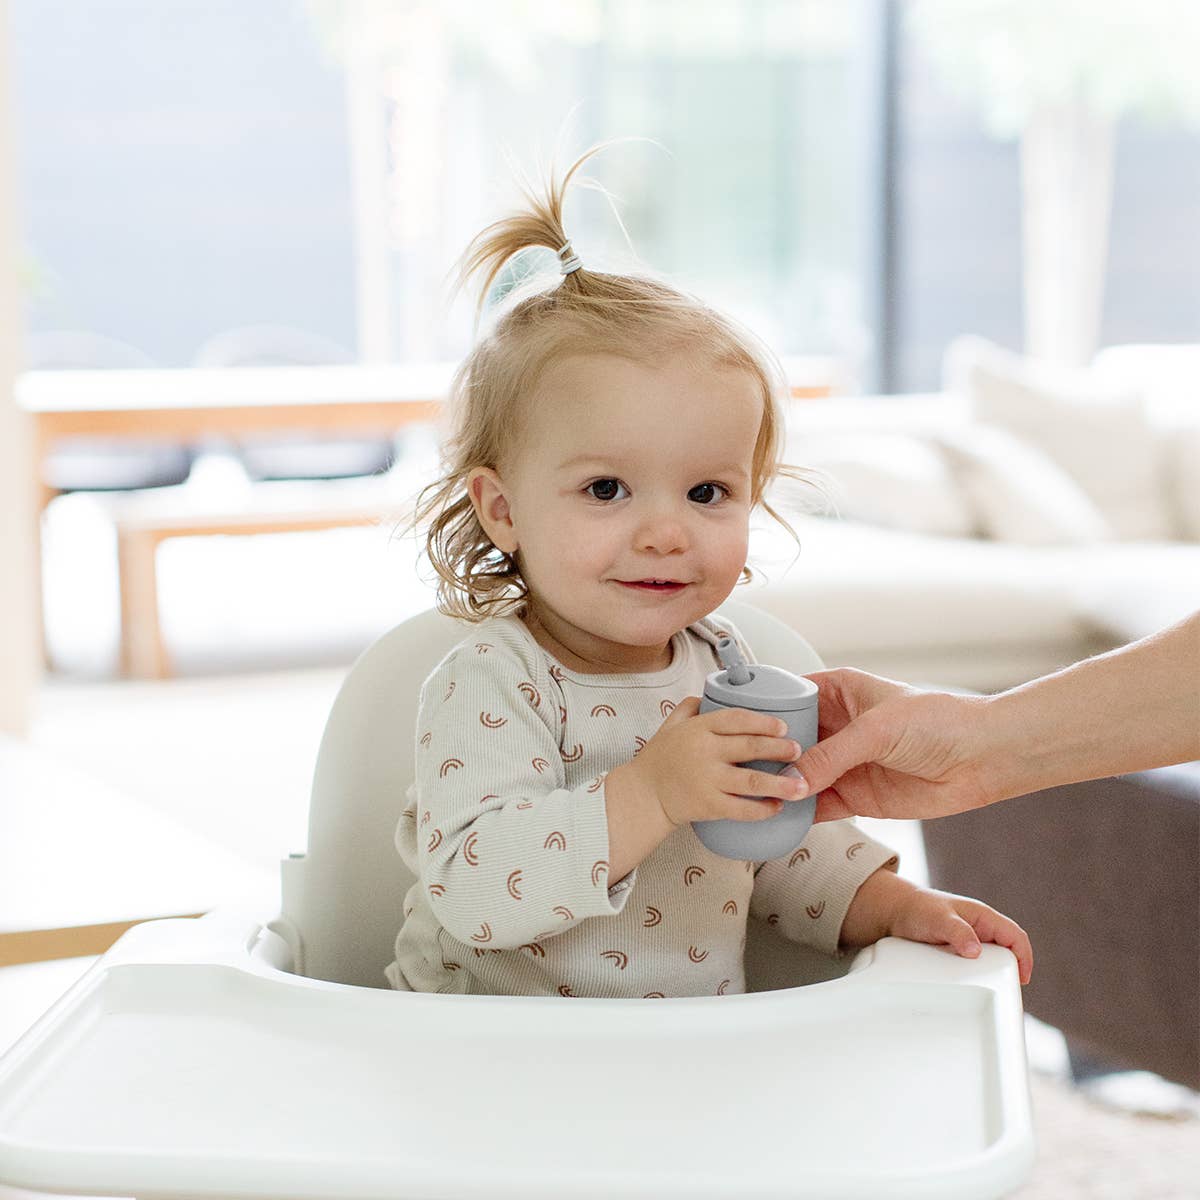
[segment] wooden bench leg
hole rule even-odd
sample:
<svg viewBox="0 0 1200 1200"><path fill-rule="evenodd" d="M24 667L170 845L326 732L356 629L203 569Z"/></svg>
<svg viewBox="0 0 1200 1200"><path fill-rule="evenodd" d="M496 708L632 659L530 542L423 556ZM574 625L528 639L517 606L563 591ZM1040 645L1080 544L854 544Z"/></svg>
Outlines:
<svg viewBox="0 0 1200 1200"><path fill-rule="evenodd" d="M53 667L45 622L44 554L45 538L45 515L50 502L60 494L56 489L52 488L38 480L35 485L33 582L35 600L34 609L35 635L41 648L41 661L44 666ZM40 463L42 458L38 455L33 461Z"/></svg>
<svg viewBox="0 0 1200 1200"><path fill-rule="evenodd" d="M118 531L118 566L120 601L120 668L125 677L160 679L169 677L171 673L169 661L162 638L159 617L156 569L156 554L160 539L153 531Z"/></svg>
<svg viewBox="0 0 1200 1200"><path fill-rule="evenodd" d="M161 542L171 538L227 535L246 536L270 533L309 532L346 527L377 526L382 522L399 522L407 519L407 511L397 506L366 509L283 512L172 515L167 513L156 519L151 513L116 521L120 601L120 672L127 677L159 679L171 677L172 667L161 633L157 591L156 552Z"/></svg>

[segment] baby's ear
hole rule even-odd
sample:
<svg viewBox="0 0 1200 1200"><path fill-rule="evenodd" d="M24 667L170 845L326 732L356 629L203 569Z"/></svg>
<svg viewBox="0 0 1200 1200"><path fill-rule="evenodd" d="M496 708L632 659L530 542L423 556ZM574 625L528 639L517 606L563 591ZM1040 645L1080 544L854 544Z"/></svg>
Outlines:
<svg viewBox="0 0 1200 1200"><path fill-rule="evenodd" d="M480 524L497 549L510 554L518 550L518 541L504 482L496 471L487 467L479 467L471 470L467 478L467 493Z"/></svg>

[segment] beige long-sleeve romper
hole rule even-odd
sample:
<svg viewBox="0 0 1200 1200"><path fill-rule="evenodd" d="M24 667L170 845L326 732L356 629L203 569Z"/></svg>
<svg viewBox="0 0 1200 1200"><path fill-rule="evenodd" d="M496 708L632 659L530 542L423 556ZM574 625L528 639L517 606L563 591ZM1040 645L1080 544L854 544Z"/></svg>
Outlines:
<svg viewBox="0 0 1200 1200"><path fill-rule="evenodd" d="M755 659L734 626L718 613L673 635L671 665L654 673L589 675L569 671L543 650L516 616L485 620L437 665L422 688L416 733L416 776L395 837L400 854L418 878L405 899L405 916L386 975L396 989L433 992L610 997L654 997L726 994L745 991L742 957L749 914L765 919L789 938L835 955L845 912L860 884L881 865L895 866L896 856L847 821L818 824L791 856L761 864L720 858L703 846L688 823L678 828L624 879L609 881L604 774L633 757L684 697L701 694L706 675L719 667L714 642L728 631L751 662Z"/></svg>

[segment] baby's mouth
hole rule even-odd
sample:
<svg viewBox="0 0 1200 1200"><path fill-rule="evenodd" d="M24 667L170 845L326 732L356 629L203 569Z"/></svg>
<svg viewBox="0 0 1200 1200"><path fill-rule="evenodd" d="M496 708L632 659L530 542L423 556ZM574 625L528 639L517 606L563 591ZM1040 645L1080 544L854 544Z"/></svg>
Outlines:
<svg viewBox="0 0 1200 1200"><path fill-rule="evenodd" d="M689 584L679 581L662 579L641 579L639 580L616 580L623 586L646 591L666 594L681 591Z"/></svg>

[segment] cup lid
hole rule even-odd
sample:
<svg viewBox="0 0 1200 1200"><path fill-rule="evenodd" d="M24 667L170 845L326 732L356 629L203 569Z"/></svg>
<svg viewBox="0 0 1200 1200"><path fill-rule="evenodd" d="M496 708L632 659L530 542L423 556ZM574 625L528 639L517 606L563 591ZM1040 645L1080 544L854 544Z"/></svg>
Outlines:
<svg viewBox="0 0 1200 1200"><path fill-rule="evenodd" d="M737 684L729 682L729 669L717 670L706 677L705 692L710 699L725 706L767 711L793 711L812 707L817 703L818 687L811 681L784 669L762 664L746 664L743 670L749 673L748 682Z"/></svg>

